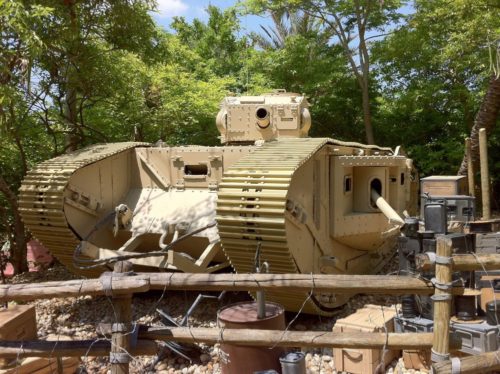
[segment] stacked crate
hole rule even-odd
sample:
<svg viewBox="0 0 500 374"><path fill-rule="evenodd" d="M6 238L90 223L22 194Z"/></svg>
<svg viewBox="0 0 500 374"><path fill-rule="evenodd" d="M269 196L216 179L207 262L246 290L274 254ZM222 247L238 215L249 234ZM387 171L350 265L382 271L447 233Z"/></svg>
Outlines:
<svg viewBox="0 0 500 374"><path fill-rule="evenodd" d="M384 307L376 305L367 305L363 308L358 310L353 314L345 318L337 320L332 332L394 332L394 318L396 314L396 309L394 306L390 307ZM373 373L383 358L385 366L400 355L400 351L394 350L384 352L380 349L358 349L336 348L333 351L335 367L337 371L344 371L356 374Z"/></svg>
<svg viewBox="0 0 500 374"><path fill-rule="evenodd" d="M34 306L22 305L15 305L5 309L0 310L0 340L5 341L14 341L33 340L37 339L36 315ZM0 368L9 364L10 359L0 359Z"/></svg>

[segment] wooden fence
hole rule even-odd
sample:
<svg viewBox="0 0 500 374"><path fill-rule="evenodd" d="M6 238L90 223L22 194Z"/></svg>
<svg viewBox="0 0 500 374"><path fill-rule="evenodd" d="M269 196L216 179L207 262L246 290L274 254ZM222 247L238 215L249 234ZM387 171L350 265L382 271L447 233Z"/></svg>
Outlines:
<svg viewBox="0 0 500 374"><path fill-rule="evenodd" d="M500 255L452 255L452 240L446 236L437 238L436 265L426 255L419 256L417 263L420 269L429 269L435 265L436 283L413 277L374 275L322 275L300 274L233 274L131 273L131 263L117 262L112 273L98 279L76 280L30 284L0 285L0 301L24 301L57 297L67 297L108 295L112 300L117 320L110 326L111 341L0 341L0 357L50 357L109 356L112 374L124 374L129 372L129 361L131 356L157 354L156 340L181 342L214 344L219 342L261 346L356 348L417 349L431 348L434 373L452 373L452 364L449 358L450 349L459 348L459 343L450 339L449 326L451 307L451 295L461 295L465 290L460 286L451 286L452 270L467 270L500 269ZM131 317L132 294L154 290L247 291L277 290L285 291L289 290L300 291L331 292L339 294L434 295L434 333L377 333L286 331L280 334L270 330L261 330L202 328L160 328L134 325ZM500 352L490 352L481 355L465 357L453 362L453 370L460 364L460 373L473 373L500 369ZM131 346L132 335L138 339Z"/></svg>

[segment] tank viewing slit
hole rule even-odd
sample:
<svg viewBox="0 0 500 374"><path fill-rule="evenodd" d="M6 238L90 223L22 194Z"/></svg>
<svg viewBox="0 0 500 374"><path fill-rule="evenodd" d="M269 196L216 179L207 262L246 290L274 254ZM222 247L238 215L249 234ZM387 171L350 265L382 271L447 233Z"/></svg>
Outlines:
<svg viewBox="0 0 500 374"><path fill-rule="evenodd" d="M123 143L96 145L43 162L28 173L21 187L19 205L24 221L34 235L70 270L84 275L96 275L106 269L89 265L104 263L118 255L134 255L132 261L137 270L153 271L160 269L188 272L212 272L231 266L236 272L253 272L256 247L260 244L262 261L268 262L270 273L354 274L373 273L382 267L392 254L404 211L412 209L416 180L411 160L399 152L386 148L324 138L307 138L311 122L307 99L297 94L276 91L262 96L226 97L215 120L223 145L215 147L195 146L155 146L143 143ZM287 310L298 310L305 302L304 311L328 314L347 300L339 295L271 292L266 296L269 300L283 304Z"/></svg>

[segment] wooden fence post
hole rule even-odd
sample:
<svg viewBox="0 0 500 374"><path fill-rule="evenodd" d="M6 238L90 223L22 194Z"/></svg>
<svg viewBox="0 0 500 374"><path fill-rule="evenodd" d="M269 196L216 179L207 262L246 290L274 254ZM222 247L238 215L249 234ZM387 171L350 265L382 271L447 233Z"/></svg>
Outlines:
<svg viewBox="0 0 500 374"><path fill-rule="evenodd" d="M114 314L114 322L112 325L112 341L110 354L111 374L129 374L129 365L130 355L129 353L131 333L132 313L131 308L132 294L127 294L112 297L113 310ZM115 263L112 277L125 276L132 271L132 263L125 261ZM111 293L112 291L112 279L111 281Z"/></svg>
<svg viewBox="0 0 500 374"><path fill-rule="evenodd" d="M452 241L445 236L437 237L436 261L435 272L435 292L433 297L432 295L434 310L434 325L433 346L431 352L431 357L433 362L439 362L449 359L449 331L452 297L451 293L452 283Z"/></svg>

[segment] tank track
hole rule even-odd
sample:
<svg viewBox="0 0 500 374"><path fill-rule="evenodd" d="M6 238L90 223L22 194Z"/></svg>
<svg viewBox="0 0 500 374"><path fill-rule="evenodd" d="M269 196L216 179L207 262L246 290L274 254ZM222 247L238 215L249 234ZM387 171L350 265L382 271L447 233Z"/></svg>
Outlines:
<svg viewBox="0 0 500 374"><path fill-rule="evenodd" d="M94 145L73 153L63 155L43 162L37 165L33 170L29 171L23 181L19 191L19 210L23 220L35 238L39 241L64 265L73 272L88 277L97 277L106 269L99 268L84 270L73 267L73 252L81 240L68 225L64 211L64 192L72 175L76 170L113 155L138 146L150 146L146 143L127 142L129 143L122 143Z"/></svg>
<svg viewBox="0 0 500 374"><path fill-rule="evenodd" d="M300 273L291 253L289 252L285 227L285 215L287 194L294 172L321 148L332 140L323 138L293 138L266 143L241 159L225 171L218 193L217 212L216 218L223 250L237 273L253 273L257 243L260 242L262 258L268 262L270 273ZM286 294L270 291L266 295L266 299L282 304L288 310L302 311L308 313L318 313L330 316L334 311L322 307L313 295L310 299L305 292L290 292Z"/></svg>

